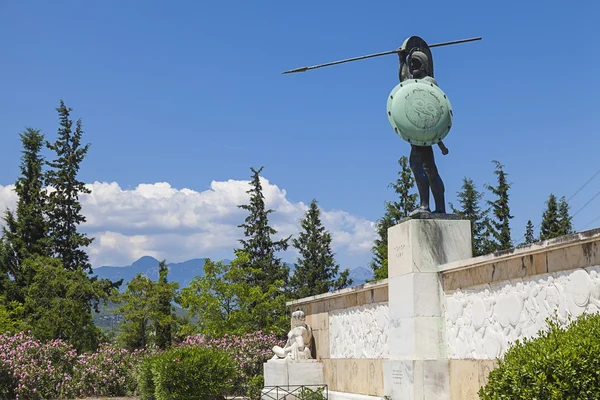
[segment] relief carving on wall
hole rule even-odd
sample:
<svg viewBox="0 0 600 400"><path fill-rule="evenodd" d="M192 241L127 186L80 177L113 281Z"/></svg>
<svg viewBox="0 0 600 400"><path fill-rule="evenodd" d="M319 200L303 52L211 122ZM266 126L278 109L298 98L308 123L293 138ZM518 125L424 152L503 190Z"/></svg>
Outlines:
<svg viewBox="0 0 600 400"><path fill-rule="evenodd" d="M463 290L458 290L445 296L445 318L449 357L453 359L494 359L502 356L514 340L537 336L538 331L546 327L546 318L556 318L561 324L566 325L568 321L568 316L576 317L585 313L594 313L600 311L600 266L541 275Z"/></svg>
<svg viewBox="0 0 600 400"><path fill-rule="evenodd" d="M388 303L384 302L332 311L329 315L330 358L388 358L388 336L389 328Z"/></svg>

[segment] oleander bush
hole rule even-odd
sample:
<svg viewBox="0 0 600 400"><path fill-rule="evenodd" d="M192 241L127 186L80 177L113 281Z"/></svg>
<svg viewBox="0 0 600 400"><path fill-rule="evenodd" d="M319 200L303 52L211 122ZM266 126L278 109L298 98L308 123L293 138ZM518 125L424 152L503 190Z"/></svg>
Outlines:
<svg viewBox="0 0 600 400"><path fill-rule="evenodd" d="M71 383L73 366L77 359L76 350L70 345L60 340L55 340L47 342L36 340L28 334L22 332L15 335L5 334L0 336L0 377L6 385L0 391L3 395L7 394L13 398L21 400L38 400L54 398L68 398L74 395Z"/></svg>
<svg viewBox="0 0 600 400"><path fill-rule="evenodd" d="M540 332L537 338L518 341L510 347L502 359L498 361L498 367L490 373L488 384L480 389L479 395L482 400L521 399L531 399L544 400L548 399L575 400L600 399L600 314L586 314L573 321L566 327L549 319L547 328Z"/></svg>
<svg viewBox="0 0 600 400"><path fill-rule="evenodd" d="M68 399L91 396L120 396L134 394L137 390L137 380L138 366L145 356L156 353L156 349L137 350L132 352L107 344L102 344L97 351L78 355L74 347L61 340L44 341L36 340L28 333L22 332L14 335L7 333L0 336L0 399L38 400L45 399Z"/></svg>
<svg viewBox="0 0 600 400"><path fill-rule="evenodd" d="M130 351L111 344L106 343L100 345L96 352L82 354L78 359L73 369L73 389L78 396L123 396L136 394L137 388L137 380L136 371L142 360L152 350L138 350Z"/></svg>
<svg viewBox="0 0 600 400"><path fill-rule="evenodd" d="M139 383L140 393L143 400L207 400L220 399L231 391L236 373L236 363L227 351L189 345L176 347L158 354L148 357L142 364L142 371L139 376Z"/></svg>

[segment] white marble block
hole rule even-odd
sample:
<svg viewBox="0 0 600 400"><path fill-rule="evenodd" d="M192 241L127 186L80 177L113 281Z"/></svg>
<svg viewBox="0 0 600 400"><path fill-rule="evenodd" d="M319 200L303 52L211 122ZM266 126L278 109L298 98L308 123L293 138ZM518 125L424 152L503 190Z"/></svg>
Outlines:
<svg viewBox="0 0 600 400"><path fill-rule="evenodd" d="M390 343L389 352L390 359L403 360L432 360L445 359L447 354L447 348L445 340L445 331L443 317L417 317L415 318L401 318L391 320L390 333L389 339Z"/></svg>
<svg viewBox="0 0 600 400"><path fill-rule="evenodd" d="M389 309L389 318L426 317L437 317L442 316L442 305L444 297L440 279L439 280L438 273L410 273L392 277L388 279L389 296L389 303L395 305Z"/></svg>
<svg viewBox="0 0 600 400"><path fill-rule="evenodd" d="M388 277L417 272L436 272L439 265L472 257L470 221L466 220L438 219L410 219L388 229Z"/></svg>
<svg viewBox="0 0 600 400"><path fill-rule="evenodd" d="M283 386L306 385L320 385L324 384L323 371L323 364L315 360L301 360L297 361L285 359L279 360L270 360L264 364L264 386Z"/></svg>
<svg viewBox="0 0 600 400"><path fill-rule="evenodd" d="M386 394L393 400L415 399L422 400L450 400L449 367L449 360L386 360L383 362L384 384Z"/></svg>

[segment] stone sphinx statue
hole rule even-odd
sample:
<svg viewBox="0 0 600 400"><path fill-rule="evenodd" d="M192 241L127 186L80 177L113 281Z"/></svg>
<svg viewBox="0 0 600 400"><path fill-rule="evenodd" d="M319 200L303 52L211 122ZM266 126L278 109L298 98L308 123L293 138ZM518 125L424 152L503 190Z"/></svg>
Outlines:
<svg viewBox="0 0 600 400"><path fill-rule="evenodd" d="M280 359L303 360L312 359L310 347L313 335L312 333L312 329L305 321L306 317L303 311L298 310L292 313L291 320L292 328L288 334L288 338L284 347L276 346L272 349L274 353L273 360Z"/></svg>

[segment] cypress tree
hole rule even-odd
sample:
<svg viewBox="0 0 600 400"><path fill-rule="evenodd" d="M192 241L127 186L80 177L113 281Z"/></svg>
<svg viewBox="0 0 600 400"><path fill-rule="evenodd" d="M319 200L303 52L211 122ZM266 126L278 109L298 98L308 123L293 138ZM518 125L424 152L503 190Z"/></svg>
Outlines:
<svg viewBox="0 0 600 400"><path fill-rule="evenodd" d="M93 240L77 230L77 226L87 221L81 213L81 205L78 198L81 193L91 193L84 183L76 179L80 166L89 148L89 144L83 145L81 141L83 132L81 120L77 121L73 132L72 127L73 123L70 118L71 108L67 108L61 99L60 105L57 109L60 121L57 140L53 143L46 142L47 147L56 153L56 158L52 161L47 163L50 168L45 175L47 186L52 187L49 197L48 213L51 248L53 255L61 259L63 267L69 270L81 268L91 273L92 271L88 256L83 248L89 246Z"/></svg>
<svg viewBox="0 0 600 400"><path fill-rule="evenodd" d="M487 202L495 219L490 219L490 235L494 238L496 243L494 251L510 249L512 245L510 226L510 220L514 217L510 214L509 199L509 190L511 186L506 179L507 175L503 168L502 164L494 159L495 169L494 173L497 177L497 186L486 185L486 187L496 198L496 200Z"/></svg>
<svg viewBox="0 0 600 400"><path fill-rule="evenodd" d="M551 239L557 237L561 235L561 225L559 219L559 211L558 206L555 195L551 193L548 198L546 202L546 209L543 213L542 217L542 221L540 225L540 240L546 240Z"/></svg>
<svg viewBox="0 0 600 400"><path fill-rule="evenodd" d="M465 177L460 191L456 194L460 205L460 209L456 209L451 203L450 206L453 213L458 214L460 217L471 221L472 245L472 250L473 256L477 256L483 254L489 246L483 243L486 236L485 229L490 225L486 216L486 212L482 211L480 207L480 202L482 198L483 194L477 190L475 185L472 179Z"/></svg>
<svg viewBox="0 0 600 400"><path fill-rule="evenodd" d="M385 214L378 222L376 226L377 237L372 248L373 258L370 265L374 273L374 280L386 279L388 276L388 236L387 232L389 228L399 223L403 219L408 217L417 207L417 193L410 193L415 184L413 175L409 165L408 157L402 156L398 161L400 168L396 181L389 185L397 195L397 201L385 202Z"/></svg>
<svg viewBox="0 0 600 400"><path fill-rule="evenodd" d="M531 244L535 242L534 231L534 227L531 220L528 220L526 227L525 238L525 244Z"/></svg>
<svg viewBox="0 0 600 400"><path fill-rule="evenodd" d="M281 260L274 255L278 251L285 251L289 246L288 242L291 237L279 240L273 240L272 236L278 232L269 225L268 216L275 210L266 209L260 176L263 168L257 169L251 168L252 173L251 188L246 193L250 194L250 204L237 206L248 211L248 215L245 219L245 223L237 226L244 229L245 239L241 239L242 249L238 249L249 256L248 283L260 286L264 291L268 290L269 285L280 279L286 286L289 280L289 268L283 264Z"/></svg>
<svg viewBox="0 0 600 400"><path fill-rule="evenodd" d="M297 238L292 240L294 246L300 254L295 265L294 273L290 280L290 286L293 297L302 298L316 295L350 286L353 282L348 278L349 270L344 270L338 278L339 265L335 261L331 246L332 238L330 233L326 231L320 219L320 212L316 200L312 200L308 210L301 222L302 230Z"/></svg>
<svg viewBox="0 0 600 400"><path fill-rule="evenodd" d="M158 281L154 286L155 294L156 310L154 313L154 322L156 334L156 345L160 348L165 348L171 346L173 333L173 327L177 320L172 304L175 297L177 289L179 285L175 282L169 283L167 279L168 271L168 267L165 260L159 262L159 277Z"/></svg>

